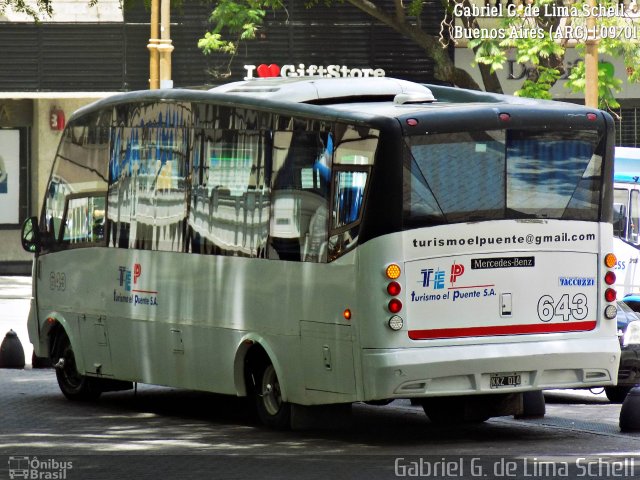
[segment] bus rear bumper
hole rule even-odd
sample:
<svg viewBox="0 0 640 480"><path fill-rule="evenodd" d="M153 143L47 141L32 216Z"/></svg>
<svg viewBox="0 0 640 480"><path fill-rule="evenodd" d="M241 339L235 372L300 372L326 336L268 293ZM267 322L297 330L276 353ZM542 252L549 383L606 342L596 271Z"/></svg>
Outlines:
<svg viewBox="0 0 640 480"><path fill-rule="evenodd" d="M395 349L363 349L363 376L365 400L501 393L548 389L612 385L616 382L620 356L619 341L614 337L609 340L595 339L547 340L535 342Z"/></svg>

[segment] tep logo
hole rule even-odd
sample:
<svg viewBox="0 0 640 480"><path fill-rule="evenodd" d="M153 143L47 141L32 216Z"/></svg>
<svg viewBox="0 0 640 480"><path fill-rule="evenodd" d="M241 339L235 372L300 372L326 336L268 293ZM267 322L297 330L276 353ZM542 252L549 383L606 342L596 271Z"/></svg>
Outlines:
<svg viewBox="0 0 640 480"><path fill-rule="evenodd" d="M452 284L456 282L457 278L457 277L461 276L464 272L464 267L462 264L458 264L454 263L451 267L450 282Z"/></svg>

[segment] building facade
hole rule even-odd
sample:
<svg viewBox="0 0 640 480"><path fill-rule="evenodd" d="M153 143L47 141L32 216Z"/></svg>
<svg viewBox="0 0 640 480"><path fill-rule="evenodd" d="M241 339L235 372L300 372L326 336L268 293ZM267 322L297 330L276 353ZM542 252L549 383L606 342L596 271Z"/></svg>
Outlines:
<svg viewBox="0 0 640 480"><path fill-rule="evenodd" d="M27 16L6 11L0 16L0 182L0 273L29 273L32 257L21 249L20 225L27 216L39 214L51 166L65 122L75 110L95 100L118 92L147 89L149 84L149 60L150 14L142 1L122 11L119 0L101 0L91 8L86 0L51 0L56 14L37 23ZM268 16L256 39L243 45L234 57L223 54L205 56L197 46L198 41L210 27L208 19L212 7L195 0L186 0L171 12L172 74L174 88L195 88L280 72L311 74L330 69L354 76L376 71L388 76L426 83L433 81L433 64L416 44L353 7L343 4L338 8L319 7L307 9L302 1L286 0L286 9ZM640 147L640 86L626 83L625 68L615 59L603 59L611 64L625 85L617 98L622 106L618 112L616 145ZM442 2L429 2L420 20L425 31L449 39ZM482 86L478 69L473 66L473 54L464 41L449 45L448 53L458 66L468 70ZM505 93L512 93L522 85L524 66L511 61L499 74ZM560 81L552 90L555 99L582 102L583 96L569 93ZM581 58L574 50L567 55L567 70ZM475 0L478 5L509 5L510 1L486 2ZM392 8L395 0L381 0L375 4Z"/></svg>
<svg viewBox="0 0 640 480"><path fill-rule="evenodd" d="M118 0L101 0L92 8L86 0L53 0L54 16L37 23L30 18L7 10L0 17L0 110L0 265L0 274L29 273L32 257L22 250L20 240L21 222L28 216L39 214L51 166L65 122L75 110L95 100L118 92L145 89L149 86L149 58L150 14L142 2L123 11ZM322 7L307 9L302 2L286 1L287 9L268 17L256 40L246 44L233 58L223 54L204 56L196 44L209 28L208 19L211 7L194 0L186 0L180 8L174 8L171 13L172 73L174 88L186 88L213 85L244 78L260 69L293 69L334 68L354 75L371 70L383 71L385 75L422 82L433 81L433 65L415 44L356 9L342 5L339 11ZM444 12L438 2L433 8L426 8L421 22L427 30L438 33Z"/></svg>

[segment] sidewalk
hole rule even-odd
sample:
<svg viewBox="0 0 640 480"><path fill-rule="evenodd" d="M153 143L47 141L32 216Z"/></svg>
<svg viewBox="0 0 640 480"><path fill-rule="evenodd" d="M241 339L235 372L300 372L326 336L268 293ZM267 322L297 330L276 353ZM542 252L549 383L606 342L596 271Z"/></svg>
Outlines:
<svg viewBox="0 0 640 480"><path fill-rule="evenodd" d="M17 333L25 353L25 361L27 365L31 364L33 349L28 337L27 324L31 294L31 277L17 276L0 276L0 343L4 339L7 333L11 330Z"/></svg>

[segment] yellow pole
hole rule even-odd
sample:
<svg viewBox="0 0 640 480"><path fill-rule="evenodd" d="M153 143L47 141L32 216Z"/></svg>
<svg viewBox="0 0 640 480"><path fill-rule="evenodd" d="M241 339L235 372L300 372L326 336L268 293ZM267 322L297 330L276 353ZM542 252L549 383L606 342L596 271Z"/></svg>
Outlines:
<svg viewBox="0 0 640 480"><path fill-rule="evenodd" d="M596 18L591 14L596 5L596 0L589 0L588 4L591 12L587 18L587 23L588 37L586 41L585 62L585 73L586 79L585 92L585 106L598 108L598 46L599 40L596 31Z"/></svg>
<svg viewBox="0 0 640 480"><path fill-rule="evenodd" d="M159 74L159 57L158 46L160 41L159 38L159 19L160 15L159 8L159 0L151 0L150 38L147 47L150 53L150 66L149 89L157 89L160 87Z"/></svg>
<svg viewBox="0 0 640 480"><path fill-rule="evenodd" d="M171 53L174 48L170 36L170 0L161 0L161 37L159 45L157 46L160 56L160 88L172 88L173 84L171 72Z"/></svg>

